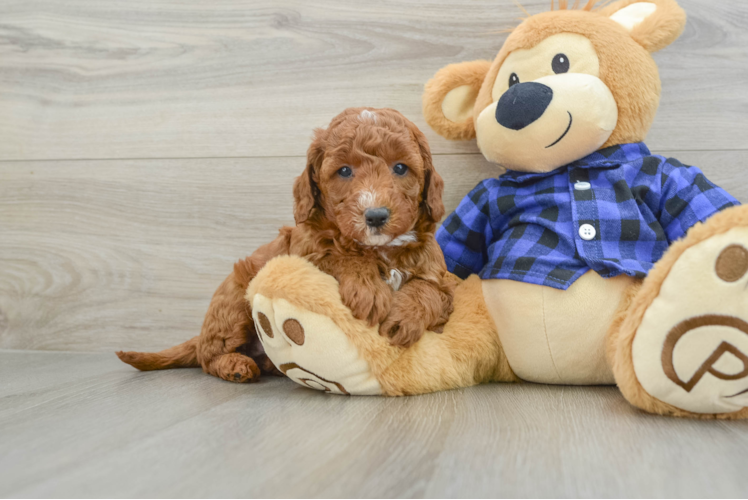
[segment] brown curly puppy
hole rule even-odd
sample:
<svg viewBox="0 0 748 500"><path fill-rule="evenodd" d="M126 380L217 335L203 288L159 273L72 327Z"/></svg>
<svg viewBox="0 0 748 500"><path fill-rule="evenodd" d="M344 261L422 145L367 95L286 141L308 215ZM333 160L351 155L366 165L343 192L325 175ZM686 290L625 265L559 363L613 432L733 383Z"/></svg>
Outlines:
<svg viewBox="0 0 748 500"><path fill-rule="evenodd" d="M284 227L277 238L234 266L234 270L219 287L212 300L200 335L182 344L158 353L117 352L120 359L143 371L200 365L205 372L229 381L244 382L257 380L262 372L279 374L262 350L244 294L250 281L265 264L276 255L301 255L338 280L342 299L356 318L367 321L372 326L380 324L380 333L389 337L394 344L408 346L417 341L426 329L437 330L446 322L452 310L454 281L445 279L447 270L441 250L434 238L435 226L444 214L442 199L443 181L433 167L427 140L417 127L398 112L391 109L350 108L334 118L328 128L316 130L308 155L306 171L296 179L293 190L296 227Z"/></svg>

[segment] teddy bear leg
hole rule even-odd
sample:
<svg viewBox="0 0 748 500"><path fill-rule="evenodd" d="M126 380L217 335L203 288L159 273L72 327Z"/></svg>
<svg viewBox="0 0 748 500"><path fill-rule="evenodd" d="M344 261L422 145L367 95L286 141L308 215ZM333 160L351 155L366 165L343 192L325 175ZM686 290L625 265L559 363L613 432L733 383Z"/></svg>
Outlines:
<svg viewBox="0 0 748 500"><path fill-rule="evenodd" d="M394 396L424 393L472 385L482 382L505 380L516 380L503 355L495 329L483 303L480 279L475 276L457 286L454 311L442 333L426 332L416 344L407 349L394 346L374 328L353 317L349 309L341 301L336 280L300 257L279 257L270 261L250 284L246 297L250 301L258 334L267 355L280 370L300 385L334 394L383 395Z"/></svg>
<svg viewBox="0 0 748 500"><path fill-rule="evenodd" d="M355 319L340 299L337 281L302 258L286 256L270 260L251 282L245 297L250 302L255 326L266 354L281 372L300 385L332 394L351 395L378 395L383 391L365 354L351 338L371 336L377 330Z"/></svg>
<svg viewBox="0 0 748 500"><path fill-rule="evenodd" d="M633 288L609 333L608 358L621 391L632 404L651 413L686 417L735 419L748 417L748 207L733 207L692 228L685 238L674 244L639 287Z"/></svg>
<svg viewBox="0 0 748 500"><path fill-rule="evenodd" d="M454 309L443 329L442 333L428 332L415 344L406 350L381 374L380 379L391 395L406 395L419 394L470 386L488 382L518 382L519 380L510 367L500 341L497 329L487 309L483 294L482 281L478 276L472 275L456 287L454 298Z"/></svg>

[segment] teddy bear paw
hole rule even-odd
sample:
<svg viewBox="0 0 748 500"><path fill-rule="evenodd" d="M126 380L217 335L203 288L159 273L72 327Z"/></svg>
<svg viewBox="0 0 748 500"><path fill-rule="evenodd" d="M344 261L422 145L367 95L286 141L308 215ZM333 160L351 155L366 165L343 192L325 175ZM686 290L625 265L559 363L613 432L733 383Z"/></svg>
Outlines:
<svg viewBox="0 0 748 500"><path fill-rule="evenodd" d="M328 393L347 395L377 395L383 393L377 380L372 374L368 363L361 358L358 351L345 334L330 318L291 304L288 300L256 293L253 299L253 317L259 337L268 356L279 370L300 385Z"/></svg>
<svg viewBox="0 0 748 500"><path fill-rule="evenodd" d="M647 309L633 341L632 352L634 371L643 388L655 398L681 409L700 414L732 413L748 406L748 227L737 227L691 246L679 257L662 283L659 294Z"/></svg>

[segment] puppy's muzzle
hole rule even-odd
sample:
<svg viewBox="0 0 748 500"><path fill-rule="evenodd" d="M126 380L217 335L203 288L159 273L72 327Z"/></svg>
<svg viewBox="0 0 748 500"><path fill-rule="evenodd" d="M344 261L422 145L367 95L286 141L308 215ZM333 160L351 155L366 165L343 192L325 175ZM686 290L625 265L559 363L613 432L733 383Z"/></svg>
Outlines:
<svg viewBox="0 0 748 500"><path fill-rule="evenodd" d="M553 99L553 90L544 84L533 82L527 82L514 85L507 90L499 99L495 114L497 122L506 128L519 131L523 129L537 120L543 115Z"/></svg>
<svg viewBox="0 0 748 500"><path fill-rule="evenodd" d="M371 208L366 210L364 214L366 225L371 228L380 228L386 224L389 219L390 215L390 211L385 207L381 207L377 208Z"/></svg>

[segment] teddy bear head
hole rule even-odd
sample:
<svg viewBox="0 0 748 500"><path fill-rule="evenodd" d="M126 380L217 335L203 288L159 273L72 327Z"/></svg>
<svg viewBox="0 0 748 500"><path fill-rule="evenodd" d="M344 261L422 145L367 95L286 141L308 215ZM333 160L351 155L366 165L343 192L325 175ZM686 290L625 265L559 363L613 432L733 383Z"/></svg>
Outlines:
<svg viewBox="0 0 748 500"><path fill-rule="evenodd" d="M477 61L450 65L440 70L426 86L423 101L425 119L435 131L448 139L461 140L477 139L478 147L486 158L510 170L532 172L547 172L582 158L600 149L613 145L643 141L652 124L659 104L661 85L657 67L650 54L670 44L679 37L685 27L686 15L674 0L620 0L600 8L595 8L596 0L590 0L583 8L569 7L566 0L559 0L558 8L530 16L512 31L493 62Z"/></svg>

